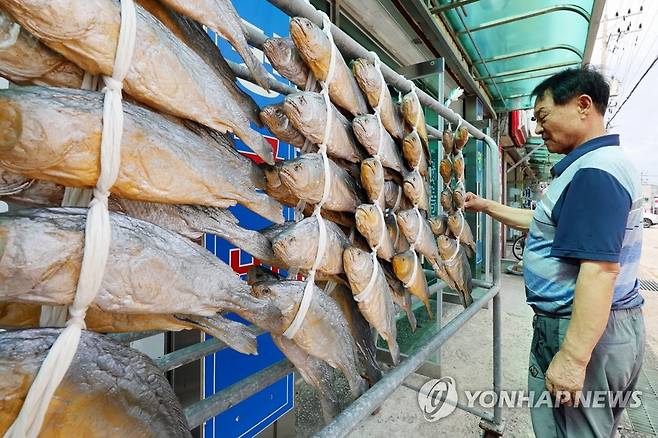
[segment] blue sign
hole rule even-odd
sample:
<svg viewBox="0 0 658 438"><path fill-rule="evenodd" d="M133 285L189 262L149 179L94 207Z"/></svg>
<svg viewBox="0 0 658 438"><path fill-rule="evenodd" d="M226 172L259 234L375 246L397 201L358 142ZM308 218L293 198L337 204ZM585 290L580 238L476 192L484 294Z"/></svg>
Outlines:
<svg viewBox="0 0 658 438"><path fill-rule="evenodd" d="M294 407L294 379L292 373L277 382L206 422L203 429L205 438L253 437ZM229 348L204 358L204 397L208 397L225 388L285 358L274 344L270 335L266 333L258 337L258 356L243 355ZM242 0L233 2L240 17L261 29L269 36L287 36L289 32L289 17L264 0ZM213 235L206 235L203 242L206 248L232 267L238 274L245 275L249 268L261 263L248 253ZM238 79L239 84L255 101L260 107L281 102L284 97L275 92L267 92L259 86ZM241 206L230 208L243 228L258 230L271 225L269 221ZM257 128L272 145L276 160L293 159L299 153L293 146L278 140L265 128ZM225 41L216 35L212 30L208 30L209 37L215 42L226 59L238 63L244 63L237 52ZM251 48L255 54L263 63L267 71L286 84L290 83L276 73L261 51ZM235 148L258 163L260 159L241 141L235 136ZM283 214L287 221L294 219L294 209L285 208ZM233 319L248 323L233 315L228 315Z"/></svg>

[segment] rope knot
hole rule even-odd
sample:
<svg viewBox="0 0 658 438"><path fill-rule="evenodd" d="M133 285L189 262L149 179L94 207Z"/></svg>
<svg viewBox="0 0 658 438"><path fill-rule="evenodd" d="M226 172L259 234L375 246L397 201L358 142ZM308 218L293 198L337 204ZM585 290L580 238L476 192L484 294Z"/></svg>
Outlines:
<svg viewBox="0 0 658 438"><path fill-rule="evenodd" d="M103 76L103 79L105 83L105 87L103 88L103 92L112 91L121 93L123 89L123 82L115 79L109 76Z"/></svg>
<svg viewBox="0 0 658 438"><path fill-rule="evenodd" d="M74 325L79 326L82 330L86 329L85 317L86 315L86 309L75 309L71 306L69 309L69 318L65 325L68 327Z"/></svg>

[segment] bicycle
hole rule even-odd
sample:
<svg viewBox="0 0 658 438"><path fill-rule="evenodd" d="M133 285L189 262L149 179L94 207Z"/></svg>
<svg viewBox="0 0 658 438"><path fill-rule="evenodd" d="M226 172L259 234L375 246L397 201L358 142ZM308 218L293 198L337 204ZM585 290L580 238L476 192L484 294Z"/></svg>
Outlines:
<svg viewBox="0 0 658 438"><path fill-rule="evenodd" d="M523 253L525 248L526 238L526 234L522 234L516 238L513 243L512 248L512 252L514 256L517 260L522 260L523 258Z"/></svg>

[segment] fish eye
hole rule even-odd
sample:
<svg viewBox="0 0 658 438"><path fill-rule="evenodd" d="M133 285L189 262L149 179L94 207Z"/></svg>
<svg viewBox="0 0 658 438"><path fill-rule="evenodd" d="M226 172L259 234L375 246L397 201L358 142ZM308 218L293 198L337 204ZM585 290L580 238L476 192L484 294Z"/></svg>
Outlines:
<svg viewBox="0 0 658 438"><path fill-rule="evenodd" d="M295 172L301 172L302 168L303 167L299 164L295 164L294 169Z"/></svg>

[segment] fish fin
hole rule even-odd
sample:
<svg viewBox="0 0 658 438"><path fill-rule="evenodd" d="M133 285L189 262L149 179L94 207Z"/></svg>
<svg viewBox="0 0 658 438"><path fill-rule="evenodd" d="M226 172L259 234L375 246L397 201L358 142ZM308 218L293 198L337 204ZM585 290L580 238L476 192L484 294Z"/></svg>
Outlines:
<svg viewBox="0 0 658 438"><path fill-rule="evenodd" d="M233 127L233 132L257 155L267 164L274 165L275 161L272 146L260 133L252 129L248 125L248 121L245 117L244 121L247 125L247 127L243 129L237 126Z"/></svg>
<svg viewBox="0 0 658 438"><path fill-rule="evenodd" d="M235 350L241 353L253 355L257 355L257 339L254 333L246 326L240 323L224 318L220 313L211 317L201 317L194 315L176 315L176 318L189 322L208 334L222 341Z"/></svg>
<svg viewBox="0 0 658 438"><path fill-rule="evenodd" d="M10 196L15 195L29 188L36 180L32 179L23 182L19 184L11 185L0 186L0 197L6 196Z"/></svg>
<svg viewBox="0 0 658 438"><path fill-rule="evenodd" d="M247 49L249 53L244 55L240 53L246 65L253 77L260 86L268 92L270 91L269 79L270 75L268 73L265 69L263 65L253 54L250 49Z"/></svg>
<svg viewBox="0 0 658 438"><path fill-rule="evenodd" d="M473 302L473 300L470 291L466 290L462 291L463 290L458 290L460 300L464 308L466 308L470 306Z"/></svg>
<svg viewBox="0 0 658 438"><path fill-rule="evenodd" d="M283 206L277 201L266 194L253 192L252 198L242 203L247 208L265 218L277 224L282 224L285 220L283 216Z"/></svg>
<svg viewBox="0 0 658 438"><path fill-rule="evenodd" d="M400 361L400 349L395 337L391 336L388 336L387 342L394 367L398 365Z"/></svg>
<svg viewBox="0 0 658 438"><path fill-rule="evenodd" d="M433 314L429 300L430 299L426 299L425 301L424 299L425 306L427 310L430 320L432 320L434 319Z"/></svg>
<svg viewBox="0 0 658 438"><path fill-rule="evenodd" d="M409 309L405 309L406 314L412 331L413 332L415 333L417 326L417 321L414 314L412 309L410 307Z"/></svg>

